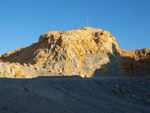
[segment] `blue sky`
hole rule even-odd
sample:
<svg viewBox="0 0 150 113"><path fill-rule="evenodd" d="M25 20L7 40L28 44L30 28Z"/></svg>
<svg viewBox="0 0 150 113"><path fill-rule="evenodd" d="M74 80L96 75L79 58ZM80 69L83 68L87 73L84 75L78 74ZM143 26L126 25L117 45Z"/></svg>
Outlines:
<svg viewBox="0 0 150 113"><path fill-rule="evenodd" d="M103 30L110 31L111 35L115 37L118 44L121 49L125 49L129 50L136 49L150 48L150 0L0 0L0 54L4 54L8 51L31 45L34 42L38 41L40 35L46 32L51 31L60 31L73 30L74 28L78 28L86 26L86 15L89 14L89 26L95 28L99 28Z"/></svg>

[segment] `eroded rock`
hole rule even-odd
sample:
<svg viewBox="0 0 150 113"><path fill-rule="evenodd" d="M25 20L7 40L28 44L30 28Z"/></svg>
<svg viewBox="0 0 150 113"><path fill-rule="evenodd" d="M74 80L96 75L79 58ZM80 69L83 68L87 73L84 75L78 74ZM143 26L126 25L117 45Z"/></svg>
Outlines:
<svg viewBox="0 0 150 113"><path fill-rule="evenodd" d="M38 42L34 43L30 46L19 49L12 51L0 56L0 62L1 60L0 69L0 73L1 77L12 77L27 78L39 76L55 76L57 75L62 76L66 76L79 75L82 77L87 77L110 76L136 75L136 73L150 75L150 60L149 62L150 54L150 50L148 49L130 51L124 50L119 49L115 39L110 33L106 31L102 31L101 29L96 29L89 27L84 27L70 31L52 31L45 33L41 35ZM136 70L139 69L139 71Z"/></svg>

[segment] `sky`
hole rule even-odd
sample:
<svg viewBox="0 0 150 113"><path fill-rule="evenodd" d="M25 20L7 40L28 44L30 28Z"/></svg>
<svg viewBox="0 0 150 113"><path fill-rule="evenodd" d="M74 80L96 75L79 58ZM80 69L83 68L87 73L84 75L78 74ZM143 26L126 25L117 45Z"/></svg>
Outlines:
<svg viewBox="0 0 150 113"><path fill-rule="evenodd" d="M87 25L87 13L89 17L89 26L95 28L99 28L103 30L110 31L111 35L115 37L118 44L121 49L131 50L136 49L150 48L150 0L0 0L0 55L5 53L9 51L24 47L29 46L33 43L38 41L40 35L49 31L59 31L74 30L72 29L83 27Z"/></svg>

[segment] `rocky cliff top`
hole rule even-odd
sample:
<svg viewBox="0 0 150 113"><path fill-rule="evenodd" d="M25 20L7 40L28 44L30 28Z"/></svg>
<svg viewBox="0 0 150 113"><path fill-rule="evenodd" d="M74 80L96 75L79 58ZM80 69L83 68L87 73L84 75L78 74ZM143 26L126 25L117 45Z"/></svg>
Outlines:
<svg viewBox="0 0 150 113"><path fill-rule="evenodd" d="M38 76L67 76L78 75L82 77L108 76L137 75L136 71L137 67L140 71L140 75L144 74L149 75L150 64L149 60L150 56L150 49L134 50L131 51L119 49L118 45L115 39L108 31L104 31L100 29L96 29L88 27L81 28L69 31L52 31L45 33L41 35L38 42L34 43L30 46L19 49L12 51L0 56L1 63L0 64L0 75L3 77L13 77L30 78ZM143 74L142 69L144 69L140 66L146 66L146 70Z"/></svg>

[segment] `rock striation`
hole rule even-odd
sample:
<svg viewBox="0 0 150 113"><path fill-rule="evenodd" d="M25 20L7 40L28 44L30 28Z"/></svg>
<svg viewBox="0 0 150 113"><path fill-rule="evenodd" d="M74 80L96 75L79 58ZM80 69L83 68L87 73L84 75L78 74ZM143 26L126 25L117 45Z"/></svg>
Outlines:
<svg viewBox="0 0 150 113"><path fill-rule="evenodd" d="M100 29L96 29L88 27L81 28L69 31L51 31L44 34L40 36L39 41L35 43L28 47L24 47L20 49L14 50L0 56L0 77L26 78L30 78L40 76L67 76L78 75L82 77L90 77L107 76L140 75L150 75L150 49L134 50L123 50L119 49L118 45L114 37L108 32Z"/></svg>

